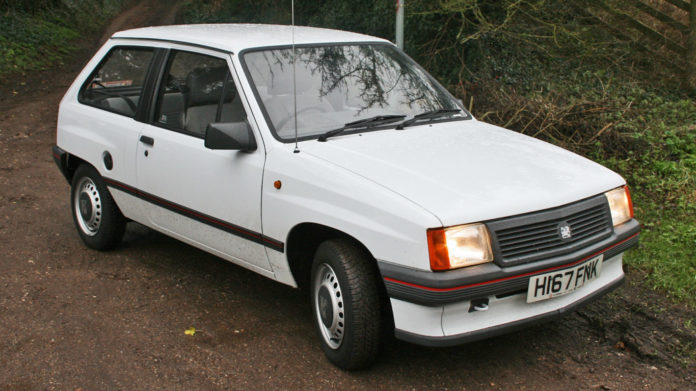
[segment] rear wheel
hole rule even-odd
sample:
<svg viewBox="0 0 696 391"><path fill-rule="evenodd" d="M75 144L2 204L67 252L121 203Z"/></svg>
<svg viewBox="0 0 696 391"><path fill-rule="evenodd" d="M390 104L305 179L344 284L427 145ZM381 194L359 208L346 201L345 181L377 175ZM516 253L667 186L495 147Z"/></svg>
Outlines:
<svg viewBox="0 0 696 391"><path fill-rule="evenodd" d="M80 237L88 247L99 250L105 250L115 247L122 239L125 229L126 221L116 205L98 172L91 165L83 164L76 171L73 177L71 191L71 204L73 219Z"/></svg>
<svg viewBox="0 0 696 391"><path fill-rule="evenodd" d="M311 285L311 298L312 312L321 342L322 349L331 362L342 369L350 370L368 367L375 361L379 351L382 322L378 273L368 253L347 239L331 239L322 243L316 251L312 268Z"/></svg>

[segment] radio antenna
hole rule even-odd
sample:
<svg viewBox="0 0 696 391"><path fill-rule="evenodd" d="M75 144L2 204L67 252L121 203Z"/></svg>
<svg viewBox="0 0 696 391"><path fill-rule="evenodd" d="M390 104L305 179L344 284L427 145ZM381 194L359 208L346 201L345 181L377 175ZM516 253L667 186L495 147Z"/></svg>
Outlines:
<svg viewBox="0 0 696 391"><path fill-rule="evenodd" d="M291 21L292 51L292 61L293 83L293 95L294 117L295 144L295 148L293 152L298 154L300 151L298 145L298 139L297 116L297 108L296 85L296 73L295 69L296 57L295 43L294 32L295 28L294 9L294 0L291 0Z"/></svg>

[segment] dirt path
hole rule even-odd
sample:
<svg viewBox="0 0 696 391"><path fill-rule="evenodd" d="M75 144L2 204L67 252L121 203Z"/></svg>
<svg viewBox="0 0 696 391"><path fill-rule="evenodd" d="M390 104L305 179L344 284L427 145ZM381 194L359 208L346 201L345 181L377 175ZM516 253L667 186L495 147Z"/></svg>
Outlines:
<svg viewBox="0 0 696 391"><path fill-rule="evenodd" d="M629 283L614 294L562 320L504 336L455 348L428 349L396 341L390 345L372 370L349 374L332 367L324 358L314 334L306 296L138 225L130 224L124 244L114 252L102 253L89 250L81 243L72 224L68 201L68 186L51 160L50 147L54 142L57 107L65 89L94 49L95 43L61 67L0 84L0 244L0 390L239 389L375 389L416 390L469 389L542 390L570 389L629 390L696 390L696 366L692 351L696 345L695 312L666 303L663 297L642 287L640 273L629 272ZM109 30L174 21L175 12L163 2L143 1L112 21ZM200 330L193 338L183 334L189 325Z"/></svg>

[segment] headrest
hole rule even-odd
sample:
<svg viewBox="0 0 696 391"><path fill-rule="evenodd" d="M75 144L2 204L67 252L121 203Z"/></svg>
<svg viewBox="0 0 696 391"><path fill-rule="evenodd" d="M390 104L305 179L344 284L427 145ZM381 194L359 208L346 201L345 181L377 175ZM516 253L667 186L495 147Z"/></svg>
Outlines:
<svg viewBox="0 0 696 391"><path fill-rule="evenodd" d="M189 90L188 102L188 106L194 106L218 104L220 100L220 95L223 89L224 83L229 73L228 67L217 67L215 68L197 68L190 72L187 77L186 83ZM231 100L237 92L232 84L226 88L226 97L225 101Z"/></svg>

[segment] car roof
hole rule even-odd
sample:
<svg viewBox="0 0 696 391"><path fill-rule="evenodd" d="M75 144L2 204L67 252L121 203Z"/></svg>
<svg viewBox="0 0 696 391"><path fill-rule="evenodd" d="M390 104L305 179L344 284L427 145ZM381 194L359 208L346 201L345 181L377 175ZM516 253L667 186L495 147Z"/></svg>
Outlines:
<svg viewBox="0 0 696 391"><path fill-rule="evenodd" d="M127 30L118 32L113 35L111 39L144 39L185 43L219 49L235 53L248 48L288 45L292 44L292 26L284 25L242 24L195 24L193 25L179 25L150 27ZM317 43L360 42L390 42L383 39L361 34L337 30L299 26L294 27L294 40L297 45Z"/></svg>

